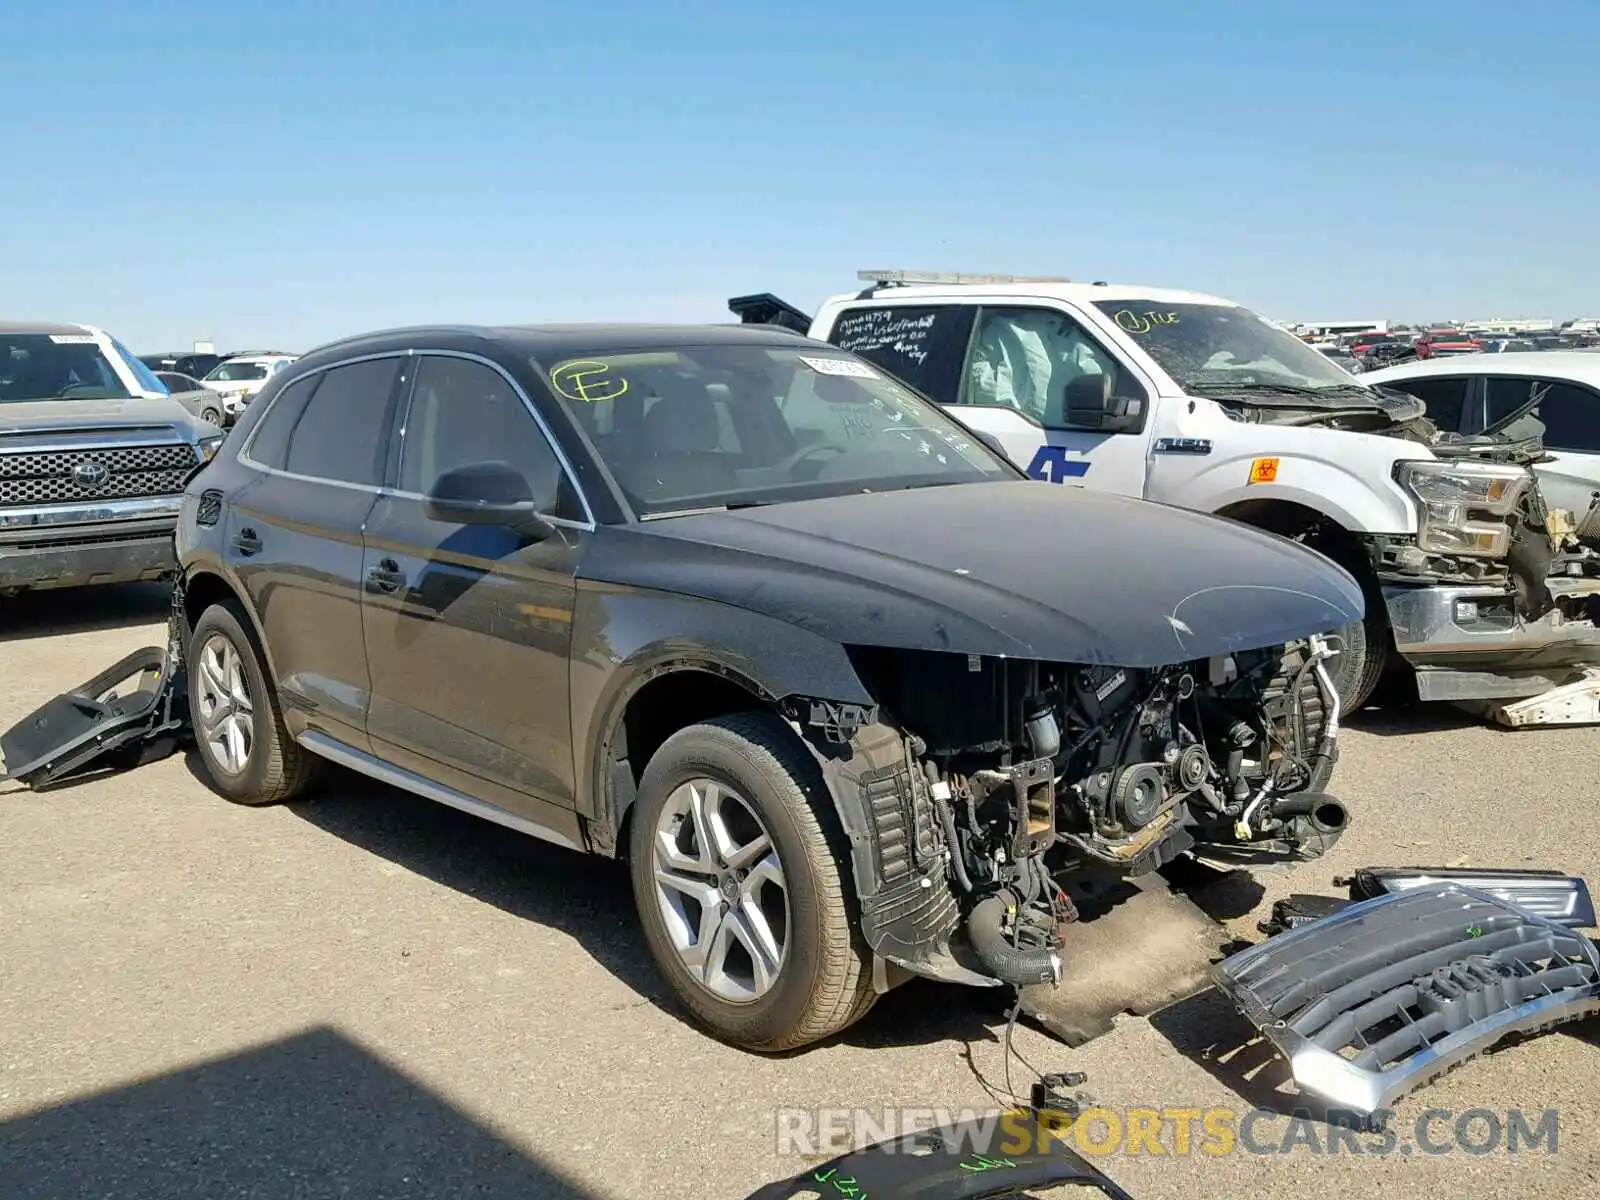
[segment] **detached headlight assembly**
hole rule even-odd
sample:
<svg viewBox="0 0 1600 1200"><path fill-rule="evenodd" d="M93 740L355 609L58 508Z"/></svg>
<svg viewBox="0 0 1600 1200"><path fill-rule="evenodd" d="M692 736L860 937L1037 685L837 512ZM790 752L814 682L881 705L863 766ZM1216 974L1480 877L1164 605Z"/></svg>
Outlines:
<svg viewBox="0 0 1600 1200"><path fill-rule="evenodd" d="M1395 469L1395 478L1419 503L1418 547L1428 553L1482 557L1502 557L1509 551L1510 529L1506 519L1532 482L1532 474L1521 468L1482 463L1449 463L1425 460L1400 462Z"/></svg>

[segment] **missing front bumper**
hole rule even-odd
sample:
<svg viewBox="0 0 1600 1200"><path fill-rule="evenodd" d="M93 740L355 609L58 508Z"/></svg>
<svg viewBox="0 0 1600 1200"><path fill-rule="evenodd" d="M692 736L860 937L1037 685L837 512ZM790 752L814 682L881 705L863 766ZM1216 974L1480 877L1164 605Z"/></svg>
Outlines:
<svg viewBox="0 0 1600 1200"><path fill-rule="evenodd" d="M1212 970L1215 984L1288 1060L1297 1085L1331 1104L1369 1115L1514 1033L1537 1032L1600 1012L1600 950L1587 938L1503 899L1453 882L1439 882L1357 903L1227 958Z"/></svg>

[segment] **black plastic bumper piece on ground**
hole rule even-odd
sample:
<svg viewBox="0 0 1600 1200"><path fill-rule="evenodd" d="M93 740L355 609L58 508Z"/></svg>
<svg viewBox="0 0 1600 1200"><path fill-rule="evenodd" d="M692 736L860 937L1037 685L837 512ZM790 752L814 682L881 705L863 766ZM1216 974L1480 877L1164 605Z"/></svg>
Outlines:
<svg viewBox="0 0 1600 1200"><path fill-rule="evenodd" d="M1022 1197L1044 1189L1076 1184L1075 1194L1102 1195L1117 1200L1133 1200L1132 1196L1062 1141L1071 1134L1028 1110L1013 1110L1003 1118L997 1113L991 1127L975 1121L903 1136L855 1150L791 1178L762 1186L746 1200L790 1200L820 1196L827 1200L911 1200L975 1200L979 1198Z"/></svg>
<svg viewBox="0 0 1600 1200"><path fill-rule="evenodd" d="M1225 959L1212 970L1215 984L1288 1060L1297 1085L1333 1105L1369 1115L1513 1034L1535 1033L1600 1012L1600 950L1587 938L1498 896L1453 882L1434 882L1353 904Z"/></svg>
<svg viewBox="0 0 1600 1200"><path fill-rule="evenodd" d="M5 768L0 777L38 790L93 769L135 766L172 753L188 729L187 692L180 667L168 650L150 646L135 652L72 690L57 696L0 735L0 752Z"/></svg>

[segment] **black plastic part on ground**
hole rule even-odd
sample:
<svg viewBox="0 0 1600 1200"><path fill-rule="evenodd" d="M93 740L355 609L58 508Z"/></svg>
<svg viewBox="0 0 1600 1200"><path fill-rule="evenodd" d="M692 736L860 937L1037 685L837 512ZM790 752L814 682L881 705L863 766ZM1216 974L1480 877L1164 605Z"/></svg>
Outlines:
<svg viewBox="0 0 1600 1200"><path fill-rule="evenodd" d="M71 690L54 697L0 735L1 779L39 790L97 770L131 768L167 756L191 737L183 653L181 588L174 583L167 647L146 647L131 654Z"/></svg>
<svg viewBox="0 0 1600 1200"><path fill-rule="evenodd" d="M981 1124L968 1123L948 1129L909 1134L850 1152L789 1179L767 1184L750 1194L747 1200L774 1200L819 1195L829 1200L884 1200L898 1196L920 1200L975 1200L979 1198L1025 1196L1038 1189L1076 1183L1088 1194L1098 1193L1116 1200L1134 1199L1062 1140L1065 1131L1031 1110L1015 1110L995 1120L991 1137L984 1137Z"/></svg>

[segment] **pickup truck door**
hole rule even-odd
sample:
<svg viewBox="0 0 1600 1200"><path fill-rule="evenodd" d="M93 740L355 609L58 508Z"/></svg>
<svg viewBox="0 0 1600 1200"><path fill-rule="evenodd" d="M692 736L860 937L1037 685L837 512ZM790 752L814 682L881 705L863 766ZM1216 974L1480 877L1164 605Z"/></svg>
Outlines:
<svg viewBox="0 0 1600 1200"><path fill-rule="evenodd" d="M1035 479L1136 496L1144 495L1153 390L1066 305L1044 300L987 304L931 304L925 300L899 304L885 298L850 307L836 317L826 339L859 354L921 390L970 427L995 437L1016 464ZM1139 428L1115 434L1068 424L1064 404L1066 384L1084 374L1110 374L1115 393L1139 401L1143 415Z"/></svg>

